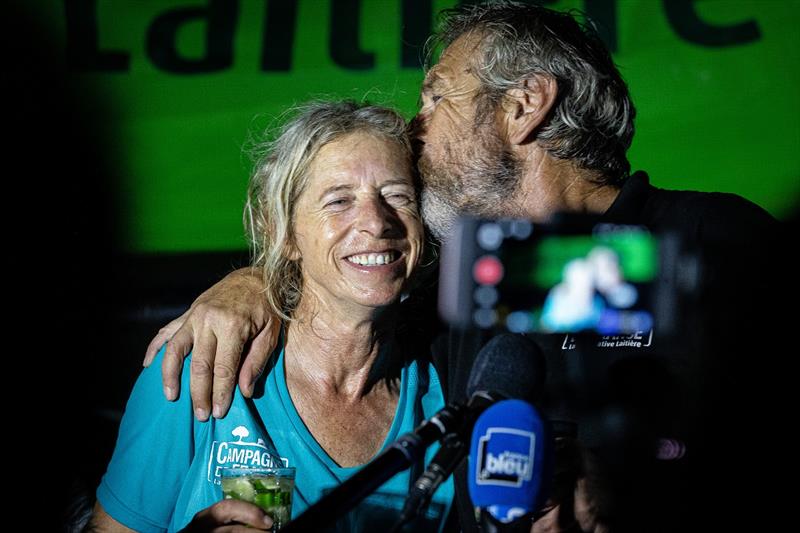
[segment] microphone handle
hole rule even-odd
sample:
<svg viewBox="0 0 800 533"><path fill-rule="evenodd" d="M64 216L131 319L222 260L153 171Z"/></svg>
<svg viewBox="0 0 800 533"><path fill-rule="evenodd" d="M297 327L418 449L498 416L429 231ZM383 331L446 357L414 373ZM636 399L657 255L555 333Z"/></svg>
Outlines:
<svg viewBox="0 0 800 533"><path fill-rule="evenodd" d="M409 518L420 515L426 509L433 495L439 487L443 483L465 458L468 451L468 447L457 433L450 433L445 438L438 454L443 460L438 461L434 460L415 483L408 497L405 512L409 514Z"/></svg>
<svg viewBox="0 0 800 533"><path fill-rule="evenodd" d="M366 497L397 473L409 467L416 462L427 447L447 433L454 423L458 421L464 408L457 405L448 405L433 417L425 421L415 430L400 437L389 448L347 480L324 496L295 519L281 529L286 532L317 531L325 524L331 523L352 509Z"/></svg>
<svg viewBox="0 0 800 533"><path fill-rule="evenodd" d="M407 523L425 511L433 495L438 488L455 470L469 452L468 440L467 434L471 432L477 418L487 407L500 399L499 395L485 391L476 391L468 401L463 418L457 426L443 437L441 447L423 473L415 482L410 491L400 515L399 523Z"/></svg>

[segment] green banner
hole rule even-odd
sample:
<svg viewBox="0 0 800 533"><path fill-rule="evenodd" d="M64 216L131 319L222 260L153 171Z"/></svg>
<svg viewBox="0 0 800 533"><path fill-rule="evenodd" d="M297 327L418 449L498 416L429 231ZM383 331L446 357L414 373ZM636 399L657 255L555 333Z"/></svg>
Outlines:
<svg viewBox="0 0 800 533"><path fill-rule="evenodd" d="M165 252L244 249L241 216L250 162L244 150L258 133L277 120L288 107L314 97L356 98L397 106L409 117L415 112L421 79L420 46L435 22L435 13L457 2L438 0L163 0L41 0L31 6L50 27L70 69L81 82L91 84L113 108L108 119L116 151L123 155L114 165L124 203L125 249L136 252ZM581 9L597 24L630 88L638 110L637 130L630 156L634 168L647 170L659 187L736 192L781 217L788 216L800 197L800 0L586 0L539 3L558 9Z"/></svg>

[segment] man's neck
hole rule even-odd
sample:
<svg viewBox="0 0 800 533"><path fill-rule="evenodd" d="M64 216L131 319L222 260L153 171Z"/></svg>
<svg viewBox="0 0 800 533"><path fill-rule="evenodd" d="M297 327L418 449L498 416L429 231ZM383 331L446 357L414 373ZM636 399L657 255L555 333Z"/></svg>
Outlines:
<svg viewBox="0 0 800 533"><path fill-rule="evenodd" d="M526 160L523 165L523 173L518 190L513 199L518 215L539 222L545 222L557 212L564 212L599 215L605 213L617 197L621 189L615 186L597 183L599 176L598 172L577 168L572 162L551 157L540 150L535 150Z"/></svg>

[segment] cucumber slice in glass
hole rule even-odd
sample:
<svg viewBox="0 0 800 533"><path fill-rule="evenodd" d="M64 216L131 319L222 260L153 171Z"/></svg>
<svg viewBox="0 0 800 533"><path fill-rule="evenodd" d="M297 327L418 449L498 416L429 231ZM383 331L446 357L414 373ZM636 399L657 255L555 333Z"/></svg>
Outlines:
<svg viewBox="0 0 800 533"><path fill-rule="evenodd" d="M256 495L256 490L247 478L243 477L238 477L234 478L223 479L222 488L223 492L227 498L232 498L246 501L253 502Z"/></svg>

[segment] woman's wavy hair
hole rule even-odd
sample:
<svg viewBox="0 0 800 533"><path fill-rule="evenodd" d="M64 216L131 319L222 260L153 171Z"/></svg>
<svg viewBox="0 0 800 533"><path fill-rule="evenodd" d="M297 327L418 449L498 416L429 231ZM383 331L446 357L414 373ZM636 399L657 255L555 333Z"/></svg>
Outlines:
<svg viewBox="0 0 800 533"><path fill-rule="evenodd" d="M633 138L635 110L627 88L606 47L592 28L578 23L571 13L560 12L538 6L507 1L498 2L474 5L466 4L442 12L438 31L427 44L429 64L431 54L440 45L445 47L469 32L479 36L482 57L476 61L473 71L482 84L476 118L490 116L509 89L519 87L522 81L534 75L548 75L558 83L558 95L549 119L537 133L537 139L552 156L573 161L579 167L596 171L602 176L598 181L602 183L618 183L631 173L626 154Z"/></svg>
<svg viewBox="0 0 800 533"><path fill-rule="evenodd" d="M300 299L302 292L302 258L295 260L289 258L294 242L294 208L298 199L308 185L310 166L322 147L352 133L363 132L376 135L396 143L411 161L411 146L406 130L406 122L397 112L388 108L350 101L315 101L300 106L293 111L294 118L285 123L270 140L255 145L256 162L249 184L244 216L244 222L252 253L252 266L260 270L264 280L266 300L272 314L288 322ZM270 138L270 131L266 131L265 138Z"/></svg>

